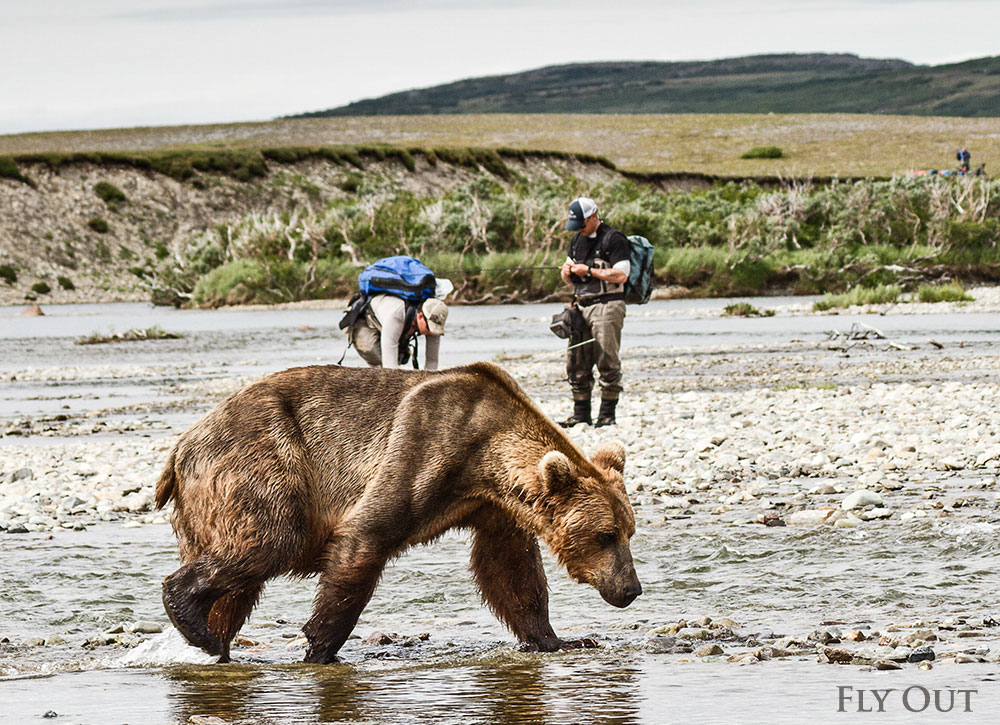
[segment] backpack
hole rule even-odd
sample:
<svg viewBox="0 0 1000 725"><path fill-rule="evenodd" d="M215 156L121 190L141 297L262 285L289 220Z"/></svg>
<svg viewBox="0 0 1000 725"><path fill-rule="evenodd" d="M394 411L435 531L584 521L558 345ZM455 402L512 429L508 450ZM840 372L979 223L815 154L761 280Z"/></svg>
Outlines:
<svg viewBox="0 0 1000 725"><path fill-rule="evenodd" d="M378 260L364 269L358 277L360 291L350 299L348 308L338 326L346 332L349 348L352 343L352 332L359 319L367 312L372 296L379 294L389 294L403 299L406 303L405 331L411 328L417 309L422 302L434 296L436 281L432 271L415 258L407 256L395 256ZM417 368L417 340L415 333L399 341L399 364L404 365L412 357L413 368ZM341 364L346 354L345 350L337 364Z"/></svg>
<svg viewBox="0 0 1000 725"><path fill-rule="evenodd" d="M631 235L627 237L630 245L630 274L624 285L625 303L630 304L644 304L648 302L653 288L653 246L646 238L638 235Z"/></svg>
<svg viewBox="0 0 1000 725"><path fill-rule="evenodd" d="M436 281L432 271L415 258L407 256L396 256L381 259L368 266L359 275L358 280L361 293L370 296L381 293L387 293L401 298L406 301L420 303L434 296Z"/></svg>

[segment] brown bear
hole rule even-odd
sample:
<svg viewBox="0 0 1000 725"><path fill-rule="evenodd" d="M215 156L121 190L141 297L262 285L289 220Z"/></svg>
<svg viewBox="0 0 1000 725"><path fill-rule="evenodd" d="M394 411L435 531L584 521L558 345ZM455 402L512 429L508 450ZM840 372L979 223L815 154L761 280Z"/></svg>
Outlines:
<svg viewBox="0 0 1000 725"><path fill-rule="evenodd" d="M387 562L414 544L427 542L456 527L472 530L471 568L485 602L522 643L544 652L583 644L559 640L549 623L547 585L536 537L544 540L575 580L593 585L610 605L626 607L642 592L628 545L636 527L623 481L625 450L619 443L603 447L590 459L537 407L509 375L493 363L478 363L439 371L411 371L320 366L294 368L268 376L229 397L178 439L156 487L157 508L174 499L173 523L183 565L163 581L163 603L172 622L189 642L228 662L230 642L250 614L266 581L281 574L320 575L313 615L303 628L309 642L306 662L332 663L369 600Z"/></svg>

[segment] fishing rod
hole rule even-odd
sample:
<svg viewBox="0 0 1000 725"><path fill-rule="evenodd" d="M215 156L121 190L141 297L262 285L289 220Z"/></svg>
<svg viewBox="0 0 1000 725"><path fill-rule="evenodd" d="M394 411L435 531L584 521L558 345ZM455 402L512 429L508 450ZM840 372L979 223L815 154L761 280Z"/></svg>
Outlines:
<svg viewBox="0 0 1000 725"><path fill-rule="evenodd" d="M435 273L436 276L460 274L478 274L487 272L510 271L532 271L559 270L562 266L551 265L547 266L531 266L509 267L504 267L482 268L473 270L465 269L459 269L445 270Z"/></svg>

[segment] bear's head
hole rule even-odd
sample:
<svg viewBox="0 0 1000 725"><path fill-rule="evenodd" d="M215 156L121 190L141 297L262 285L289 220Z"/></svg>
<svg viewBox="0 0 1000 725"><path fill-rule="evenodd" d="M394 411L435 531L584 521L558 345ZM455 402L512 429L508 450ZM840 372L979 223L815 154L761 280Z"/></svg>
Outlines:
<svg viewBox="0 0 1000 725"><path fill-rule="evenodd" d="M626 607L643 591L634 568L629 542L635 531L633 511L623 482L625 451L621 444L611 444L600 448L585 465L576 465L560 451L548 451L539 462L537 471L543 500L551 518L551 527L542 535L571 576L578 581L594 586L606 601L616 607Z"/></svg>

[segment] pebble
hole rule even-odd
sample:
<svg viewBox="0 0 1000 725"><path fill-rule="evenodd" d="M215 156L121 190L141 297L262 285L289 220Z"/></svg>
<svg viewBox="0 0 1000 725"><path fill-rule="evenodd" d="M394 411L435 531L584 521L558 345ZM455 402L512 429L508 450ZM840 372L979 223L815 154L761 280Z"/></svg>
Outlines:
<svg viewBox="0 0 1000 725"><path fill-rule="evenodd" d="M873 491L863 490L856 490L845 498L841 503L841 508L846 511L850 511L868 506L881 507L883 503L882 498L879 494Z"/></svg>
<svg viewBox="0 0 1000 725"><path fill-rule="evenodd" d="M724 654L723 648L717 644L707 644L695 650L694 652L695 656L704 657Z"/></svg>
<svg viewBox="0 0 1000 725"><path fill-rule="evenodd" d="M897 670L902 669L902 665L896 662L888 660L878 660L873 663L873 667L878 670Z"/></svg>

